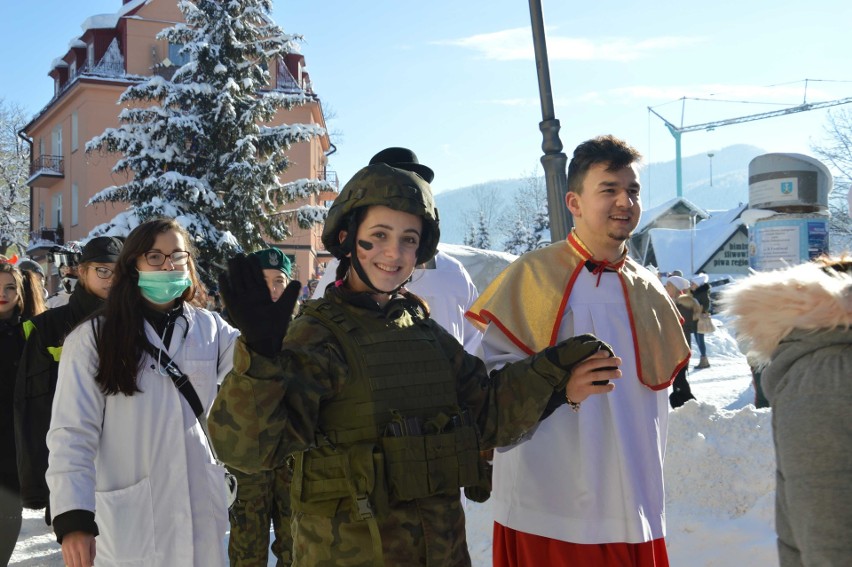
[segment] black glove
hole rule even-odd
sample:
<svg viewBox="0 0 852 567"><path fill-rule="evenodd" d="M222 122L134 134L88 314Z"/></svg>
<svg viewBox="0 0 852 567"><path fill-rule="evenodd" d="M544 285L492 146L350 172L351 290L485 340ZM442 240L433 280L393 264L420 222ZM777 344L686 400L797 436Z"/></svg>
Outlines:
<svg viewBox="0 0 852 567"><path fill-rule="evenodd" d="M610 356L615 356L611 346L591 334L584 334L566 339L551 347L546 348L544 351L545 355L550 362L569 373L572 371L575 366L600 350L605 350L609 352Z"/></svg>
<svg viewBox="0 0 852 567"><path fill-rule="evenodd" d="M264 356L273 356L279 351L301 291L301 282L293 280L287 287L277 302L273 302L263 276L263 271L257 257L252 255L239 254L228 261L228 271L219 276L219 288L229 319L240 331L245 341L252 350Z"/></svg>

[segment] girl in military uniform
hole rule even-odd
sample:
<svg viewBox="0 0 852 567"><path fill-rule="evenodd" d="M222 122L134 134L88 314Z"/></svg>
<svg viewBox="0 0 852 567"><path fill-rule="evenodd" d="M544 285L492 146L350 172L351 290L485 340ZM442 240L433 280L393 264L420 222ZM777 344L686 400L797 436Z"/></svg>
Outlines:
<svg viewBox="0 0 852 567"><path fill-rule="evenodd" d="M235 349L234 369L225 379L208 421L214 446L225 463L247 472L276 469L292 456L294 475L291 489L293 564L316 566L395 565L470 565L459 488L476 485L481 479L478 456L481 450L516 443L565 400L568 379L588 383L620 377L620 358L612 357L609 347L589 334L571 338L489 375L479 359L466 353L457 341L429 317L428 304L403 288L416 266L434 257L439 239L438 214L421 166L414 158L411 165L374 163L357 172L331 206L322 237L325 247L341 261L337 280L319 300L307 302L287 328L302 284L293 281L278 301L271 301L256 257L234 257L219 285L231 318L242 333Z"/></svg>

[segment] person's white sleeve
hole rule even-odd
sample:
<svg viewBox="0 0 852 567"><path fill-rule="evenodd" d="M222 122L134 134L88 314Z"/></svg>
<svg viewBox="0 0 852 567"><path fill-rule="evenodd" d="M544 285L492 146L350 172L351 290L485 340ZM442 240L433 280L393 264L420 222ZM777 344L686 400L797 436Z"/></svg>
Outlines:
<svg viewBox="0 0 852 567"><path fill-rule="evenodd" d="M218 344L217 383L221 384L225 377L233 367L233 353L235 344L237 339L240 335L240 331L226 323L218 313L213 313L214 319L214 324L217 325L219 335Z"/></svg>
<svg viewBox="0 0 852 567"><path fill-rule="evenodd" d="M318 299L323 297L326 287L335 281L335 275L338 264L339 266L339 261L335 258L334 258L328 262L325 270L318 282L310 299Z"/></svg>
<svg viewBox="0 0 852 567"><path fill-rule="evenodd" d="M476 301L479 295L478 290L467 272L462 265L462 271L466 280L467 290L467 303L464 307L462 315L463 319L462 329L464 338L463 345L466 352L474 355L478 352L482 338L482 334L464 315Z"/></svg>
<svg viewBox="0 0 852 567"><path fill-rule="evenodd" d="M481 343L478 353L479 358L484 362L489 373L493 371L501 368L507 364L527 358L529 356L516 345L494 324L489 324L482 335Z"/></svg>
<svg viewBox="0 0 852 567"><path fill-rule="evenodd" d="M53 401L51 423L46 438L49 455L46 479L50 492L51 513L53 517L72 510L82 510L95 511L95 460L98 450L105 408L105 397L95 380L97 354L91 326L85 322L66 338L59 366L57 386Z"/></svg>

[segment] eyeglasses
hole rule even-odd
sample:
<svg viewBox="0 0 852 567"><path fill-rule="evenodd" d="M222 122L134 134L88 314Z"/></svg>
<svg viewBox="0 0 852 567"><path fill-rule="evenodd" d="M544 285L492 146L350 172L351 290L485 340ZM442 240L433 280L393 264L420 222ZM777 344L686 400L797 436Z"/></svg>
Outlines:
<svg viewBox="0 0 852 567"><path fill-rule="evenodd" d="M106 280L111 278L114 274L114 270L104 267L95 267L94 270L98 278Z"/></svg>
<svg viewBox="0 0 852 567"><path fill-rule="evenodd" d="M176 251L170 254L165 254L155 251L149 251L144 254L146 261L149 266L156 267L162 266L168 258L174 266L182 266L187 264L190 256L189 252L183 251Z"/></svg>

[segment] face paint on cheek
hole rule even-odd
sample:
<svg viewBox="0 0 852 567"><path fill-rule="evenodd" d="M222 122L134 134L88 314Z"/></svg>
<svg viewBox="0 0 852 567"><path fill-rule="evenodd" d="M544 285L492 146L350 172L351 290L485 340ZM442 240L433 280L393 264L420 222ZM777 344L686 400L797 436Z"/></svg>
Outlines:
<svg viewBox="0 0 852 567"><path fill-rule="evenodd" d="M368 251L373 249L374 245L368 241L360 240L360 238L357 242L359 246L363 249Z"/></svg>

